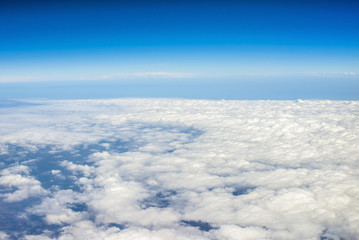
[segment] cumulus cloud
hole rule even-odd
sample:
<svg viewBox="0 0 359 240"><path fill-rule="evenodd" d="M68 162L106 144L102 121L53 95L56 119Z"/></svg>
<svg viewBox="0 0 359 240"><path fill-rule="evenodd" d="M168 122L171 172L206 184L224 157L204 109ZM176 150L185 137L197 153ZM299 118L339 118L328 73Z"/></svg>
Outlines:
<svg viewBox="0 0 359 240"><path fill-rule="evenodd" d="M9 240L10 238L10 236L4 232L0 231L0 240Z"/></svg>
<svg viewBox="0 0 359 240"><path fill-rule="evenodd" d="M6 193L0 193L0 197L4 198L4 201L9 202L15 202L20 201L26 199L30 197L45 195L47 191L41 187L41 183L33 177L29 175L29 168L22 165L17 165L19 166L14 166L4 169L0 171L0 186L11 189Z"/></svg>
<svg viewBox="0 0 359 240"><path fill-rule="evenodd" d="M291 239L357 239L359 226L358 220L359 210L358 171L359 147L359 102L340 101L217 101L167 99L111 99L107 100L42 101L43 105L21 108L2 114L0 141L2 146L19 145L28 153L35 154L48 145L56 162L56 167L49 170L55 176L60 174L74 182L70 185L53 187L39 202L25 209L27 215L41 217L45 222L43 234L24 234L24 239L54 239L57 235L48 226L55 225L59 226L58 239ZM30 175L30 166L10 167L3 169L2 176L11 176L19 174L33 184L40 187L40 182ZM20 186L9 180L2 180L4 185Z"/></svg>
<svg viewBox="0 0 359 240"><path fill-rule="evenodd" d="M65 160L60 163L60 166L66 167L66 168L74 173L81 173L85 175L86 176L90 176L92 172L93 174L94 169L95 168L87 165L81 165L75 164L66 160ZM56 173L58 173L57 171Z"/></svg>
<svg viewBox="0 0 359 240"><path fill-rule="evenodd" d="M139 228L133 227L122 230L122 231L115 227L102 227L96 226L93 222L89 221L80 221L75 224L63 228L62 235L57 239L62 240L89 239L106 239L110 240L125 239L164 239L183 240L192 239L199 240L203 240L208 239L209 234L203 233L199 231L199 230L181 227L178 227L178 229L149 229ZM27 235L24 239L30 240L41 239L48 240L53 239L45 235L43 235L38 238L37 239L38 235Z"/></svg>
<svg viewBox="0 0 359 240"><path fill-rule="evenodd" d="M70 190L59 190L52 195L45 198L43 200L40 204L28 210L30 213L42 216L44 216L44 220L49 224L69 224L77 222L82 220L88 218L88 213L85 211L80 211L85 209L81 207L82 201L84 200L82 196L77 193Z"/></svg>

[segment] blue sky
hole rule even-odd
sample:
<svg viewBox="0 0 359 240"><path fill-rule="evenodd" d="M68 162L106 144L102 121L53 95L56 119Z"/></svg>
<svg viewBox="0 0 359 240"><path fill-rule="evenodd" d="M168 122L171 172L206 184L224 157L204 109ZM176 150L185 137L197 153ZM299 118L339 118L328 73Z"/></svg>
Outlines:
<svg viewBox="0 0 359 240"><path fill-rule="evenodd" d="M4 92L7 86L16 82L42 82L59 84L64 81L79 82L84 86L90 81L95 81L100 85L111 80L119 84L131 82L142 82L175 82L181 84L195 82L206 87L210 83L230 82L236 86L246 81L264 88L263 81L275 84L283 83L292 89L299 87L302 80L318 84L317 89L325 82L336 85L342 81L342 88L348 89L339 95L334 92L326 96L315 94L310 98L346 98L346 93L349 99L359 98L348 93L358 86L359 57L359 4L347 1L310 2L248 1L126 1L69 1L35 2L10 1L0 4L0 83ZM302 96L293 91L293 97ZM210 90L207 98L211 96Z"/></svg>

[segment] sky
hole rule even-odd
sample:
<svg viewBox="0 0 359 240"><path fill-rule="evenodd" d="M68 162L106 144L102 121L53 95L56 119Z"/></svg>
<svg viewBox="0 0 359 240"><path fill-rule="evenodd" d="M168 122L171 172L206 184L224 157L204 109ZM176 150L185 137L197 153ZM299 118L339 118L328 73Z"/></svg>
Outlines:
<svg viewBox="0 0 359 240"><path fill-rule="evenodd" d="M128 96L143 97L171 97L249 99L291 99L300 98L358 100L359 96L354 90L359 89L359 4L349 1L292 1L288 2L276 1L78 1L71 1L4 1L0 3L0 93L3 98L49 97L66 98L99 98ZM114 85L124 93L110 93ZM190 89L203 89L189 94ZM151 86L151 90L146 90L146 84ZM235 94L229 89L237 89Z"/></svg>
<svg viewBox="0 0 359 240"><path fill-rule="evenodd" d="M351 1L195 1L129 0L125 1L95 0L32 1L2 0L0 4L0 239L48 240L97 239L212 239L227 240L274 239L357 239L359 234L359 167L359 4Z"/></svg>

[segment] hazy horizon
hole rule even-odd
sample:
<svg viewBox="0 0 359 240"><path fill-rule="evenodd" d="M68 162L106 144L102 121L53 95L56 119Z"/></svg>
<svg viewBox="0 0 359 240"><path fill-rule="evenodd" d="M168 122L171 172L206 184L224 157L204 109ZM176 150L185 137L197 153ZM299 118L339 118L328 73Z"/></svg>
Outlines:
<svg viewBox="0 0 359 240"><path fill-rule="evenodd" d="M359 1L312 1L154 0L78 0L46 1L0 0L0 240L118 240L156 239L166 240L359 240Z"/></svg>

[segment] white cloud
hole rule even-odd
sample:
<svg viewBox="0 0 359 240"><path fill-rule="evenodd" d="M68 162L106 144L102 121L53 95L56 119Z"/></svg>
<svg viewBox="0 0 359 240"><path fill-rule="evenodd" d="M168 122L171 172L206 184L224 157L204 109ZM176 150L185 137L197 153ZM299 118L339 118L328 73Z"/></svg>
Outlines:
<svg viewBox="0 0 359 240"><path fill-rule="evenodd" d="M4 169L0 171L0 186L6 188L10 188L10 191L6 193L0 193L0 197L4 198L4 201L9 202L15 202L20 201L26 199L30 197L45 195L47 194L47 191L41 187L41 183L33 177L29 175L29 168L22 165L17 165L19 166L14 166ZM15 190L11 189L15 188Z"/></svg>
<svg viewBox="0 0 359 240"><path fill-rule="evenodd" d="M194 74L190 73L174 72L136 72L132 73L121 73L102 75L85 75L79 78L84 79L110 79L127 78L148 77L173 78L186 78L193 77Z"/></svg>
<svg viewBox="0 0 359 240"><path fill-rule="evenodd" d="M37 151L41 146L50 145L56 149L76 153L77 146L86 145L89 150L82 161L60 158L57 166L69 171L80 191L54 188L40 203L27 209L28 214L41 215L48 224L58 224L61 228L59 239L120 239L243 239L318 239L322 237L356 239L358 235L359 195L357 188L359 182L357 165L359 157L359 103L342 101L219 101L160 99L112 99L106 100L44 101L45 105L16 109L2 113L0 124L0 142L4 147L10 143ZM37 181L30 175L29 167L23 167L19 170L11 170L4 175L15 175L21 170L21 176ZM44 233L42 237L51 239L51 234ZM55 176L61 172L53 169ZM28 239L37 237L28 235Z"/></svg>
<svg viewBox="0 0 359 240"><path fill-rule="evenodd" d="M217 233L216 231L216 236L218 239L239 240L251 240L266 239L270 239L270 233L264 229L259 227L242 227L234 225L223 225ZM288 236L284 236L283 239L290 239L286 237Z"/></svg>
<svg viewBox="0 0 359 240"><path fill-rule="evenodd" d="M9 235L4 232L0 231L0 240L9 240L10 239Z"/></svg>
<svg viewBox="0 0 359 240"><path fill-rule="evenodd" d="M88 218L88 214L83 211L75 211L71 209L75 204L80 203L84 200L82 196L77 193L70 190L59 190L52 195L54 196L49 196L44 198L41 204L33 208L28 210L30 213L39 215L44 216L44 220L49 224L68 224L75 223L84 219Z"/></svg>
<svg viewBox="0 0 359 240"><path fill-rule="evenodd" d="M79 172L83 174L87 177L91 175L94 171L94 168L90 166L86 165L81 165L75 164L66 160L65 160L60 163L60 166L65 167L69 170L73 172L73 173L77 173Z"/></svg>
<svg viewBox="0 0 359 240"><path fill-rule="evenodd" d="M345 72L344 75L347 76L357 76L357 73L353 72Z"/></svg>
<svg viewBox="0 0 359 240"><path fill-rule="evenodd" d="M186 78L190 78L194 76L194 73L176 72L167 72L164 71L160 72L138 72L120 73L98 74L85 74L63 75L65 74L59 75L52 75L42 76L44 75L32 76L27 75L21 76L22 75L14 76L0 76L0 83L23 82L33 82L54 81L62 81L85 80L108 80L112 79L116 80L117 79L121 80L122 79L137 78L141 79L146 78L167 78L174 79L181 78L179 79Z"/></svg>
<svg viewBox="0 0 359 240"><path fill-rule="evenodd" d="M162 239L185 240L189 239L198 240L203 240L208 239L208 234L203 233L195 229L191 229L182 227L178 227L178 229L169 229L165 228L161 229L152 229L152 230L140 228L132 227L121 231L115 227L99 227L95 225L90 221L81 221L71 225L63 228L62 235L57 239L62 240L91 239L105 239L109 240L126 239ZM30 235L25 237L28 240L38 239L37 236L32 236ZM42 236L44 240L47 239L52 239L45 236Z"/></svg>
<svg viewBox="0 0 359 240"><path fill-rule="evenodd" d="M4 155L10 153L8 151L8 147L5 145L0 145L0 155Z"/></svg>
<svg viewBox="0 0 359 240"><path fill-rule="evenodd" d="M56 170L58 169L54 170L54 169L50 171L53 176L58 180L61 179L61 180L65 180L66 178L62 173L62 171L60 170Z"/></svg>
<svg viewBox="0 0 359 240"><path fill-rule="evenodd" d="M286 78L289 80L293 77L297 78L301 77L301 78L305 79L309 77L312 78L340 78L357 77L359 73L353 72L260 72L262 73L254 72L249 72L247 73L240 73L230 76L231 78L236 77L240 79L244 77L244 78L248 78L248 77L256 79L265 79L269 78L271 80L274 78Z"/></svg>
<svg viewBox="0 0 359 240"><path fill-rule="evenodd" d="M313 73L314 76L321 77L331 77L329 78L338 77L356 77L357 75L357 73L353 72L319 72L317 73Z"/></svg>

